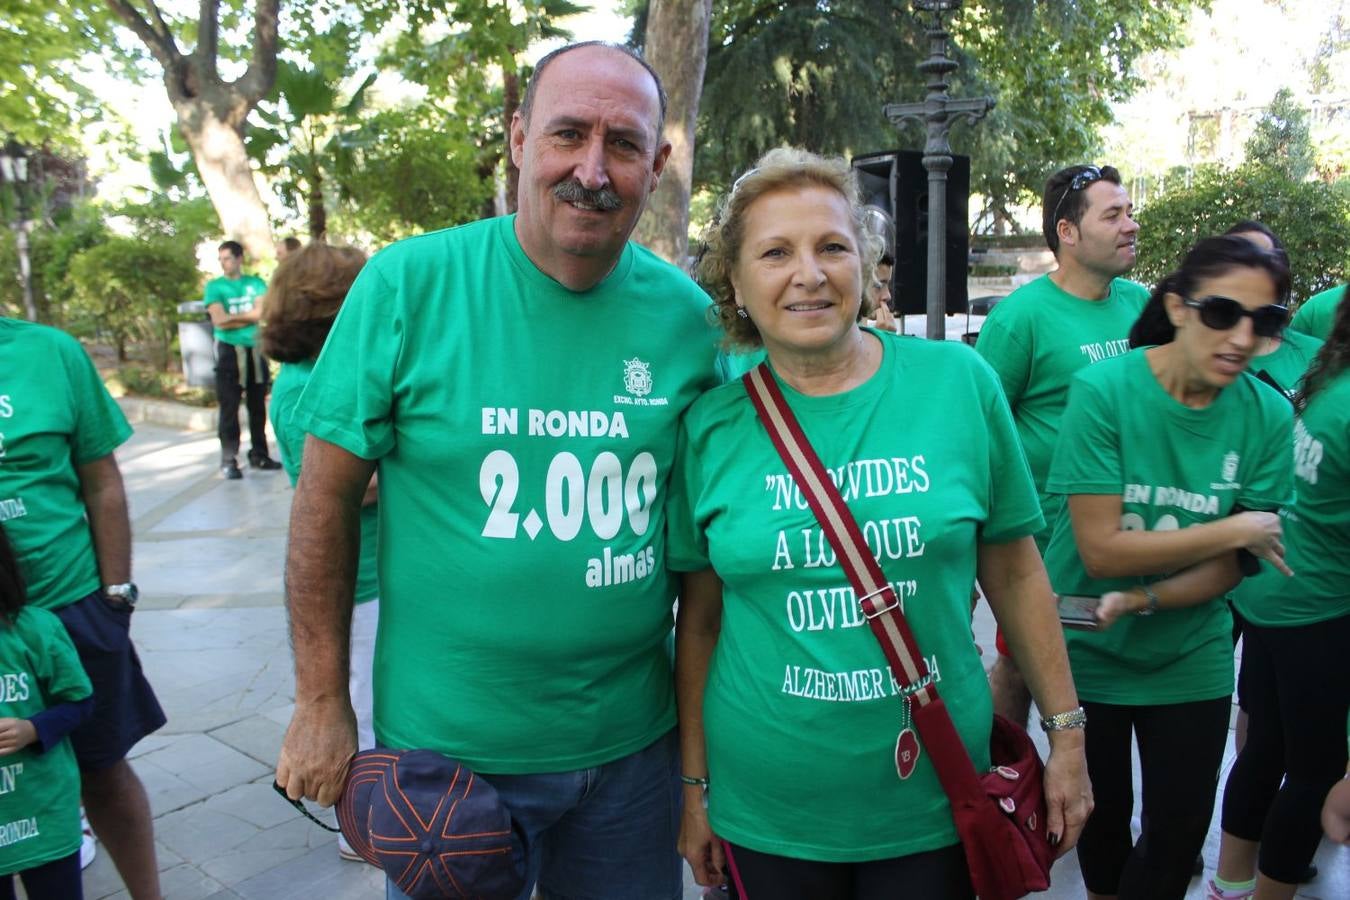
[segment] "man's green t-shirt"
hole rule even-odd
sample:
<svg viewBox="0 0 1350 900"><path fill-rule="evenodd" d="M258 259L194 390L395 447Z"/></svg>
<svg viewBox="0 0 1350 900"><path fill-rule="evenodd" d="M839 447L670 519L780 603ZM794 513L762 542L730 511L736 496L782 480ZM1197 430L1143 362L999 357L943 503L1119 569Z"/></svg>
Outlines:
<svg viewBox="0 0 1350 900"><path fill-rule="evenodd" d="M1253 357L1248 369L1254 374L1265 372L1292 401L1301 381L1323 344L1323 340L1287 328L1282 335L1280 347L1268 355Z"/></svg>
<svg viewBox="0 0 1350 900"><path fill-rule="evenodd" d="M80 777L70 740L64 739L44 752L36 744L0 758L0 875L9 874L67 857L78 850L81 843L80 806ZM0 718L30 719L47 708L84 699L93 689L63 624L52 612L34 607L24 607L12 625L0 620Z"/></svg>
<svg viewBox="0 0 1350 900"><path fill-rule="evenodd" d="M1293 329L1324 341L1328 338L1338 306L1346 295L1347 285L1340 285L1315 294L1301 303L1290 324Z"/></svg>
<svg viewBox="0 0 1350 900"><path fill-rule="evenodd" d="M266 291L266 283L255 275L243 275L233 279L222 276L212 279L205 286L204 305L221 304L227 313L233 315L250 312ZM255 346L258 328L256 323L233 329L214 328L214 336L219 341L233 345L247 347Z"/></svg>
<svg viewBox="0 0 1350 900"><path fill-rule="evenodd" d="M272 386L269 414L278 443L281 462L293 486L297 483L301 470L305 433L292 422L292 414L313 371L314 361L283 364ZM354 599L357 604L376 599L379 595L377 560L378 530L378 504L362 506L360 514L360 550L356 578Z"/></svg>
<svg viewBox="0 0 1350 900"><path fill-rule="evenodd" d="M667 648L675 586L665 567L665 500L681 414L714 380L715 333L705 318L709 298L686 276L637 245L628 244L610 275L591 290L572 293L534 267L516 240L512 216L406 239L372 258L353 285L292 419L296 427L363 457L379 460L381 611L375 659L375 730L380 743L395 748L427 748L459 758L486 774L573 770L614 760L648 745L675 725L671 663Z"/></svg>
<svg viewBox="0 0 1350 900"><path fill-rule="evenodd" d="M1016 290L993 308L981 329L975 347L1000 376L1040 497L1047 524L1035 538L1043 553L1060 510L1061 500L1046 488L1052 458L1060 437L1059 424L1067 401L1070 379L1084 367L1128 352L1128 333L1148 299L1148 290L1140 284L1121 278L1112 280L1106 300L1084 300L1063 290L1046 274Z"/></svg>
<svg viewBox="0 0 1350 900"><path fill-rule="evenodd" d="M1121 530L1169 531L1213 521L1231 514L1235 506L1272 512L1291 499L1292 407L1279 393L1245 372L1203 409L1188 408L1169 395L1153 375L1144 347L1080 373L1073 382L1047 489L1058 494L1121 495ZM1074 682L1082 700L1126 705L1170 704L1216 698L1233 693L1231 617L1226 603L1210 601L1200 605L1123 618L1102 632L1066 631ZM1162 579L1165 575L1090 578L1077 551L1069 514L1057 521L1045 560L1055 593L1094 596Z"/></svg>
<svg viewBox="0 0 1350 900"><path fill-rule="evenodd" d="M32 605L52 610L79 600L100 587L99 573L76 467L110 454L130 437L132 429L104 386L87 354L75 339L53 328L0 317L0 521L16 551Z"/></svg>
<svg viewBox="0 0 1350 900"><path fill-rule="evenodd" d="M900 780L894 759L903 706L884 654L857 608L855 595L816 519L761 425L741 382L720 387L700 399L685 417L671 503L669 565L680 572L714 568L724 584L721 630L708 677L703 709L709 770L711 823L720 837L761 852L824 861L874 860L940 848L958 841L948 802L925 752L908 780ZM977 542L1007 542L1036 532L1043 517L998 379L965 345L877 333L885 348L880 369L864 385L835 396L805 396L779 380L780 387L902 601L907 619L966 747L980 770L988 766L991 707L988 683L970 631L970 590L975 578Z"/></svg>
<svg viewBox="0 0 1350 900"><path fill-rule="evenodd" d="M1295 574L1291 579L1266 566L1258 577L1246 579L1233 593L1234 602L1243 617L1258 625L1276 627L1305 625L1350 615L1350 370L1346 370L1317 392L1294 426L1294 469L1296 498L1293 504L1282 511L1287 563Z"/></svg>

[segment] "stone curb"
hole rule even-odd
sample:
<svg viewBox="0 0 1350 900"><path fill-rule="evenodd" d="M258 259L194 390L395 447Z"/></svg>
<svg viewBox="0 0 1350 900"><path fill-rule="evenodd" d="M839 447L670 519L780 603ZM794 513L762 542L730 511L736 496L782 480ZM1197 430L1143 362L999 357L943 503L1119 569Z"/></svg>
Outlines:
<svg viewBox="0 0 1350 900"><path fill-rule="evenodd" d="M217 427L217 409L191 406L171 401L129 396L124 396L116 399L130 423L145 423L194 432L215 432Z"/></svg>

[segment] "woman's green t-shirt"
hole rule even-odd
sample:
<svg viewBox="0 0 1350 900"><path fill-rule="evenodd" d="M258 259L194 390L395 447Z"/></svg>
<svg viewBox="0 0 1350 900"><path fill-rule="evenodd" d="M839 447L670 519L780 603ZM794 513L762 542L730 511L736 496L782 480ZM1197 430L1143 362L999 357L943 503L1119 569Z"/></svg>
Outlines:
<svg viewBox="0 0 1350 900"><path fill-rule="evenodd" d="M1143 348L1084 370L1074 379L1050 475L1049 490L1063 494L1121 495L1121 529L1169 531L1214 521L1231 514L1235 507L1274 511L1290 500L1292 489L1290 454L1292 407L1278 392L1245 373L1203 409L1188 408L1169 395L1154 376ZM1123 619L1101 632L1067 631L1066 636L1075 683L1082 700L1126 705L1166 704L1211 699L1232 693L1234 679L1230 613L1226 603L1210 601L1196 606ZM1068 509L1056 522L1045 562L1056 593L1095 596L1166 578L1162 575L1091 578L1078 554Z"/></svg>
<svg viewBox="0 0 1350 900"><path fill-rule="evenodd" d="M715 389L696 401L683 422L670 506L669 566L678 571L714 568L724 583L723 619L704 698L711 823L720 837L761 852L824 861L862 861L921 852L953 844L958 840L947 801L925 753L908 779L900 780L894 759L903 706L881 649L858 611L854 592L800 491L773 447L740 381ZM898 589L908 621L976 767L987 766L991 713L989 688L970 630L970 595L976 572L976 543L1008 541L1030 535L1042 524L1039 504L1005 399L991 368L965 345L880 334L885 353L878 373L854 390L832 396L806 396L779 382L789 404L855 517L886 576Z"/></svg>

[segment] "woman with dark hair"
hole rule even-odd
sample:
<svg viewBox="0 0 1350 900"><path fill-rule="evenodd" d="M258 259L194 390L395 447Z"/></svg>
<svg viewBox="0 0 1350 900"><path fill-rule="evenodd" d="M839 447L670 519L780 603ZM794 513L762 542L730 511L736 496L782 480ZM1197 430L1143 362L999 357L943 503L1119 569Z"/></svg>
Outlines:
<svg viewBox="0 0 1350 900"><path fill-rule="evenodd" d="M365 254L357 249L331 246L318 240L289 253L275 271L264 299L265 319L261 338L264 355L283 364L272 388L270 415L283 466L294 486L300 474L305 434L291 423L292 415L349 289L366 260ZM378 524L375 478L371 478L360 516L360 547L351 624L349 675L349 691L356 718L359 751L374 748L372 713L372 667L378 615L378 579L376 556ZM361 859L339 834L338 847L341 858L355 861Z"/></svg>
<svg viewBox="0 0 1350 900"><path fill-rule="evenodd" d="M1286 400L1245 372L1261 339L1277 333L1287 319L1288 270L1281 259L1236 236L1202 239L1177 269L1156 287L1130 334L1132 352L1097 363L1074 378L1048 483L1050 491L1067 495L1067 512L1056 523L1045 558L1057 594L1101 597L1096 628L1066 634L1073 672L1089 721L1086 756L1098 806L1080 838L1079 859L1090 898L1181 900L1207 831L1226 737L1233 677L1230 612L1220 598L1240 580L1239 552L1246 550L1285 571L1278 509L1292 493L1289 454L1293 411ZM1143 781L1142 836L1133 841L1132 737L1138 740Z"/></svg>
<svg viewBox="0 0 1350 900"><path fill-rule="evenodd" d="M1234 593L1234 604L1245 620L1243 666L1246 673L1245 692L1250 720L1248 736L1229 777L1224 793L1219 867L1207 896L1216 900L1283 900L1293 897L1298 880L1315 853L1320 837L1319 810L1324 796L1346 770L1347 751L1344 728L1350 703L1350 681L1345 672L1345 654L1350 648L1350 428L1350 303L1342 298L1330 332L1296 396L1298 418L1294 427L1294 471L1297 500L1286 510L1285 541L1292 577L1267 572L1244 583Z"/></svg>
<svg viewBox="0 0 1350 900"><path fill-rule="evenodd" d="M68 733L93 713L92 688L72 642L59 618L48 610L27 605L25 585L17 557L5 533L0 526L0 672L5 673L0 689L0 761L12 778L0 792L0 822L5 823L5 838L0 845L0 900L14 900L13 876L18 874L28 897L79 900L82 896L81 868L80 777Z"/></svg>
<svg viewBox="0 0 1350 900"><path fill-rule="evenodd" d="M1322 345L1322 339L1286 328L1279 334L1271 336L1260 344L1249 368L1251 372L1281 390L1292 401L1302 378ZM1240 236L1267 251L1274 253L1288 263L1287 253L1281 240L1268 226L1256 220L1237 221L1225 234Z"/></svg>

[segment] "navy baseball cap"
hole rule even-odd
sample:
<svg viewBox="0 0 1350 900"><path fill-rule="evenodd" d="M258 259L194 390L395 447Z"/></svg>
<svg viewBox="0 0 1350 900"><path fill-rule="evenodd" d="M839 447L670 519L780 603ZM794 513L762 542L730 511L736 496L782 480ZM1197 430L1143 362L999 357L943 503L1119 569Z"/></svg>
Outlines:
<svg viewBox="0 0 1350 900"><path fill-rule="evenodd" d="M337 804L338 823L349 844L363 859L384 870L393 883L413 900L440 898L480 898L484 900L515 900L525 889L525 840L492 785L461 763L429 750L396 751L379 749L359 752L350 763L346 787Z"/></svg>

